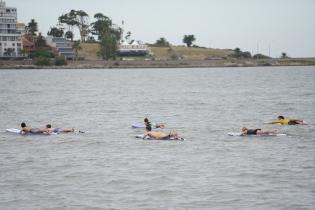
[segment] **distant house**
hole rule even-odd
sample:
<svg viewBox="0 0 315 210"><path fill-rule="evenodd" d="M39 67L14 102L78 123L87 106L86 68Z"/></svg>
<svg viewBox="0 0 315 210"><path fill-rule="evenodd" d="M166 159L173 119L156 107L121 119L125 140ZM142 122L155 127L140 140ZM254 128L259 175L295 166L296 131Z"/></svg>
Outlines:
<svg viewBox="0 0 315 210"><path fill-rule="evenodd" d="M147 45L144 44L139 41L133 41L131 44L124 40L122 40L118 46L117 55L120 56L145 56L150 54L150 51Z"/></svg>
<svg viewBox="0 0 315 210"><path fill-rule="evenodd" d="M46 39L46 44L54 49L59 56L63 56L68 60L72 60L75 58L75 54L74 54L71 42L66 39L67 38L59 37L48 36L44 39Z"/></svg>
<svg viewBox="0 0 315 210"><path fill-rule="evenodd" d="M31 53L35 51L36 47L35 49L34 39L32 35L33 34L25 33L22 37L23 48L26 53L30 55Z"/></svg>
<svg viewBox="0 0 315 210"><path fill-rule="evenodd" d="M2 0L0 0L0 57L5 58L11 58L22 57L22 52L21 52L23 48L22 41L22 36L21 32L18 27L17 20L17 8L11 7L6 7L6 3Z"/></svg>

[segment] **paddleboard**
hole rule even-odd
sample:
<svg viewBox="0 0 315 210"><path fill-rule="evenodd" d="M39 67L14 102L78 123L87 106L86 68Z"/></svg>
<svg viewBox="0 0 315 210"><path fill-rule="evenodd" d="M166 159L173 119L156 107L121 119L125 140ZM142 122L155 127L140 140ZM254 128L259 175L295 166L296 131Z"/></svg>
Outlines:
<svg viewBox="0 0 315 210"><path fill-rule="evenodd" d="M248 136L261 137L265 137L280 136L286 136L286 134L280 134L282 133L276 134L266 134L250 135L242 135L242 133L240 132L229 132L228 135L231 136Z"/></svg>
<svg viewBox="0 0 315 210"><path fill-rule="evenodd" d="M19 134L20 134L21 129L20 131L20 129L10 128L5 130L7 131L6 132L14 133Z"/></svg>
<svg viewBox="0 0 315 210"><path fill-rule="evenodd" d="M144 128L147 127L143 124L134 124L130 127L135 128Z"/></svg>
<svg viewBox="0 0 315 210"><path fill-rule="evenodd" d="M183 141L186 139L182 138L178 139L173 138L169 138L167 139L160 139L158 140L165 141ZM155 139L148 136L145 137L144 140L157 140L159 139ZM144 138L144 134L138 134L140 135L136 135L135 137L141 139L143 139L143 136Z"/></svg>

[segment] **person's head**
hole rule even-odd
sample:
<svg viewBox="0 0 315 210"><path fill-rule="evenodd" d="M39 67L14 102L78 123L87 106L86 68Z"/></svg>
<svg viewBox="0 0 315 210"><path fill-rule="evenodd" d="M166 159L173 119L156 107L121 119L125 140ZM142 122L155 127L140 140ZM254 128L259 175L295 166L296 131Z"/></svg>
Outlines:
<svg viewBox="0 0 315 210"><path fill-rule="evenodd" d="M22 122L21 125L22 129L23 128L27 127L26 124L27 123Z"/></svg>
<svg viewBox="0 0 315 210"><path fill-rule="evenodd" d="M51 128L52 127L51 124L47 124L46 127L47 128Z"/></svg>
<svg viewBox="0 0 315 210"><path fill-rule="evenodd" d="M278 120L281 120L285 119L284 116L278 116Z"/></svg>
<svg viewBox="0 0 315 210"><path fill-rule="evenodd" d="M248 130L246 127L243 127L242 130L244 132Z"/></svg>
<svg viewBox="0 0 315 210"><path fill-rule="evenodd" d="M147 123L149 122L148 118L144 118L144 122Z"/></svg>

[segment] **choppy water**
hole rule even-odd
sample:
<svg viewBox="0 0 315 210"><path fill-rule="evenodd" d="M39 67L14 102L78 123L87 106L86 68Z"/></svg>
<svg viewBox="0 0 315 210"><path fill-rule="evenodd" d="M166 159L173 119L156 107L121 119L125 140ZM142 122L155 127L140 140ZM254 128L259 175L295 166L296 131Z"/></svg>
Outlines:
<svg viewBox="0 0 315 210"><path fill-rule="evenodd" d="M315 67L279 67L275 68L176 69L82 70L0 70L0 209L168 209L315 209ZM129 125L142 121L145 116L156 122L165 122L167 126L166 131L176 130L188 140L181 142L146 141L135 139L134 135L142 133L142 130L132 130ZM7 128L18 127L22 120L36 127L51 123L58 127L73 127L88 131L84 134L74 134L47 136L20 136L2 132ZM289 135L285 137L260 138L250 137L230 137L225 134L230 131L239 131L243 126L276 129ZM265 124L280 114L286 116L303 118L310 124L306 126L281 126Z"/></svg>

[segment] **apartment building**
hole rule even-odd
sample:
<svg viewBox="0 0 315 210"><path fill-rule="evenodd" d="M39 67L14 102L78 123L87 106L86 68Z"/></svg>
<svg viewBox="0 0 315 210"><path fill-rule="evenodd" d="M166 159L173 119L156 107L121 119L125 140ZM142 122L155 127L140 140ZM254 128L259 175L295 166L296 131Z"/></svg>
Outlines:
<svg viewBox="0 0 315 210"><path fill-rule="evenodd" d="M22 32L17 27L17 8L11 7L7 7L5 2L2 0L0 0L0 58L16 57L20 57L22 56L21 51L23 49L22 40Z"/></svg>

